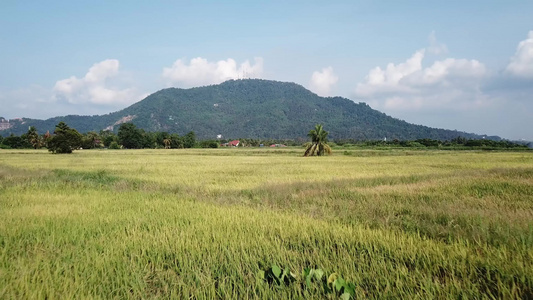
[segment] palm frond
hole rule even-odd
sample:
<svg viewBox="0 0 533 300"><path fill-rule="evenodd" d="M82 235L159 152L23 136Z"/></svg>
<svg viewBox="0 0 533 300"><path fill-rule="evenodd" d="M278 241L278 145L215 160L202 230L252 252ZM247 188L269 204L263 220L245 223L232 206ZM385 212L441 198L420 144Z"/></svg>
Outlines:
<svg viewBox="0 0 533 300"><path fill-rule="evenodd" d="M324 149L327 154L332 154L332 150L330 146L328 144L324 144Z"/></svg>

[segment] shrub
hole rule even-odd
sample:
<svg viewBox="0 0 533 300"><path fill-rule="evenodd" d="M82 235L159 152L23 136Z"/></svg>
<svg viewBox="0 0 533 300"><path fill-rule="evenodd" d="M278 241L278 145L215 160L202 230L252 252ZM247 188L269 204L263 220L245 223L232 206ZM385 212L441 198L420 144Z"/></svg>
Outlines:
<svg viewBox="0 0 533 300"><path fill-rule="evenodd" d="M109 145L109 149L120 149L120 147L116 141L112 141Z"/></svg>

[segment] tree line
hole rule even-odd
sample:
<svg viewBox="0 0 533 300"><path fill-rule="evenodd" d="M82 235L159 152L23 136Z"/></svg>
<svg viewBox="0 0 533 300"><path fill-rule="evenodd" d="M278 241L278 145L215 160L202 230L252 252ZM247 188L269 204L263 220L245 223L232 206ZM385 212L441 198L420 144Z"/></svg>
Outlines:
<svg viewBox="0 0 533 300"><path fill-rule="evenodd" d="M176 133L160 132L148 132L138 127L132 123L125 123L120 126L117 133L110 131L102 130L98 132L94 131L90 131L84 134L79 133L76 129L69 127L66 123L61 121L57 124L53 133L47 132L40 135L35 126L30 126L27 132L19 136L12 134L6 137L0 136L0 149L37 149L46 148L53 153L72 153L72 151L79 149L96 149L100 148L119 149L150 149L164 148L169 149L192 148L218 148L221 143L225 143L231 140L226 139L212 140L198 140L194 131L191 131L184 135L180 135ZM286 140L280 140L240 139L240 146L249 147L258 147L262 144L268 145L275 144L302 145L298 141Z"/></svg>
<svg viewBox="0 0 533 300"><path fill-rule="evenodd" d="M79 133L76 129L70 127L64 122L58 122L53 133L47 132L40 135L34 126L30 126L27 132L19 136L12 134L7 137L0 137L0 148L7 149L27 149L31 148L35 149L46 148L53 153L70 153L74 150L81 149L90 149L103 148L118 149L122 148L131 149L154 148L192 148L198 145L203 146L205 141L198 143L195 133L192 131L183 136L176 134L170 134L166 132L147 132L138 128L133 123L125 123L120 126L117 134L111 131L90 131L84 134Z"/></svg>
<svg viewBox="0 0 533 300"><path fill-rule="evenodd" d="M400 140L396 139L390 140L379 140L361 141L344 139L335 141L333 145L348 147L354 146L363 147L391 147L414 148L452 149L460 150L477 149L489 150L494 149L528 149L533 145L525 143L521 143L505 140L496 141L489 139L469 139L459 136L450 140L421 139L411 140Z"/></svg>
<svg viewBox="0 0 533 300"><path fill-rule="evenodd" d="M76 129L70 127L64 122L58 122L53 133L47 132L40 135L34 126L30 126L27 132L19 136L12 134L6 137L0 136L0 149L39 149L44 147L53 153L69 153L77 149L90 149L103 148L118 149L122 148L129 149L158 148L174 149L185 148L217 148L223 143L230 141L232 139L206 140L197 140L195 132L191 131L184 135L180 135L176 133L160 132L148 132L139 128L134 123L125 123L120 126L116 134L112 131L90 131L84 134L79 133ZM451 149L527 149L526 145L505 140L497 141L486 139L467 139L463 137L458 137L451 140L418 139L413 141L403 140L381 140L365 141L344 139L340 140L335 140L329 144L331 148L356 146L361 147L384 147L430 148ZM274 144L283 144L289 146L308 146L305 139L288 140L240 138L239 147L253 147L266 146Z"/></svg>

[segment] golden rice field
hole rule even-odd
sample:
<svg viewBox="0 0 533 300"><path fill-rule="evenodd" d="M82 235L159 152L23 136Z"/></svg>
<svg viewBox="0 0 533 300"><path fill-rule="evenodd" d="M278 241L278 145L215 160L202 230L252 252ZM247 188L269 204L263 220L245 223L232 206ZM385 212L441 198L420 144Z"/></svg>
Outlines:
<svg viewBox="0 0 533 300"><path fill-rule="evenodd" d="M440 299L514 299L533 298L533 152L483 152L388 150L353 150L345 155L340 151L329 157L301 157L303 149L290 149L82 150L70 155L53 155L41 150L0 150L0 299L67 299L82 298L105 299L173 298L276 299L302 298L311 299L338 298L339 294L329 293L317 282L307 286L301 275L305 268L320 268L328 275L335 273L355 285L355 298ZM295 274L296 280L287 284L264 281L257 275L273 264L287 268Z"/></svg>

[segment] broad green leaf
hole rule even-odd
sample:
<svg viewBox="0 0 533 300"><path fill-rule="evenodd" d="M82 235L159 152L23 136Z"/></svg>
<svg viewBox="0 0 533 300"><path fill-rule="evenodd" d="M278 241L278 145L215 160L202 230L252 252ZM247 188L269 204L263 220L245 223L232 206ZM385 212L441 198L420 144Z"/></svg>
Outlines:
<svg viewBox="0 0 533 300"><path fill-rule="evenodd" d="M345 285L345 281L340 277L338 277L334 284L335 284L335 287L337 291L341 291L341 290L344 286Z"/></svg>
<svg viewBox="0 0 533 300"><path fill-rule="evenodd" d="M347 293L352 294L350 295L355 296L355 292L356 288L355 284L351 283L346 283L344 286L344 292Z"/></svg>
<svg viewBox="0 0 533 300"><path fill-rule="evenodd" d="M343 293L340 297L340 299L344 300L348 300L352 297L351 296L350 294L345 292L346 293Z"/></svg>
<svg viewBox="0 0 533 300"><path fill-rule="evenodd" d="M280 278L281 272L282 272L280 268L276 265L272 265L272 269L271 267L272 272L275 277Z"/></svg>
<svg viewBox="0 0 533 300"><path fill-rule="evenodd" d="M315 269L313 273L314 273L314 277L318 280L322 280L321 279L324 274L324 272L320 269Z"/></svg>
<svg viewBox="0 0 533 300"><path fill-rule="evenodd" d="M257 274L257 277L260 279L264 280L265 278L265 271L261 270L259 270Z"/></svg>

